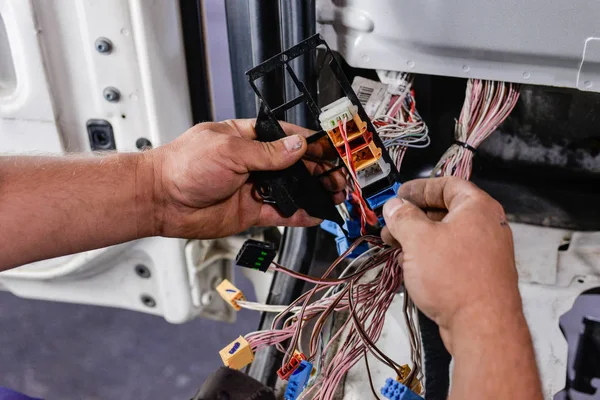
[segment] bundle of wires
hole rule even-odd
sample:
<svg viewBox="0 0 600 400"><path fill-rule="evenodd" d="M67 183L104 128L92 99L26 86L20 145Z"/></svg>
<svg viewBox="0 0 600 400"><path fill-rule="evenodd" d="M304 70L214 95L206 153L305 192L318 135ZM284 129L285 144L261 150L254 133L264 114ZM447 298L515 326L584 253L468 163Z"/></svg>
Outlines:
<svg viewBox="0 0 600 400"><path fill-rule="evenodd" d="M458 176L468 180L471 175L473 155L476 150L485 139L506 119L517 103L519 96L519 86L511 83L470 79L467 84L465 100L460 116L455 126L455 143L446 151L434 169L432 176Z"/></svg>
<svg viewBox="0 0 600 400"><path fill-rule="evenodd" d="M420 336L410 313L410 303L405 303L405 314L410 338L412 369L406 377L402 366L384 353L376 344L382 332L386 313L395 295L401 290L403 281L402 268L399 262L400 250L385 246L378 237L363 236L335 261L320 278L312 277L292 271L274 262L270 269L315 284L313 288L299 297L288 306L272 306L244 301L238 301L239 307L278 313L269 330L252 332L244 336L253 352L272 345L285 354L281 367L286 365L297 350L306 355L307 362L316 363L318 372L303 392L301 398L332 399L340 383L348 371L363 358L366 364L374 397L379 398L374 388L366 355L370 353L378 360L393 370L407 385L416 383L422 377L421 370ZM332 273L353 250L364 242L370 243L371 248L348 264L338 278L331 278ZM336 332L329 331L329 338L325 341L324 329L328 320L333 321L334 315L347 318ZM308 348L302 349L302 338L308 339ZM334 351L335 355L328 360L325 355ZM343 343L338 343L346 332Z"/></svg>
<svg viewBox="0 0 600 400"><path fill-rule="evenodd" d="M465 100L460 116L455 127L455 137L456 143L445 152L432 172L431 176L456 176L469 180L471 175L474 152L485 139L506 119L517 103L519 96L519 86L510 83L476 80L470 79L467 84ZM450 354L441 355L439 348L431 344L436 342L441 343L438 330L434 323L422 314L419 319L423 324L423 332L428 338L423 349L425 358L429 358L427 374L428 378L426 390L434 396L447 397L448 387L440 387L448 382ZM407 296L409 310L404 315L418 315L417 309ZM433 339L436 335L438 340Z"/></svg>
<svg viewBox="0 0 600 400"><path fill-rule="evenodd" d="M404 90L401 94L391 96L386 112L375 116L372 121L376 128L379 136L399 170L407 147L420 148L426 148L430 143L429 130L416 109L415 93L412 87L412 80L409 75L405 75L406 83Z"/></svg>

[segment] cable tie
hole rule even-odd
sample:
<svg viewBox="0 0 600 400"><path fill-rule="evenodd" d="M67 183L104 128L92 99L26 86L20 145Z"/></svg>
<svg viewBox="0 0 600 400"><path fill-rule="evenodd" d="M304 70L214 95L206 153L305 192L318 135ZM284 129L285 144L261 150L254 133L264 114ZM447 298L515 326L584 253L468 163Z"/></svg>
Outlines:
<svg viewBox="0 0 600 400"><path fill-rule="evenodd" d="M463 142L456 140L455 139L454 144L464 148L470 151L474 154L476 154L477 153L477 149L464 142Z"/></svg>

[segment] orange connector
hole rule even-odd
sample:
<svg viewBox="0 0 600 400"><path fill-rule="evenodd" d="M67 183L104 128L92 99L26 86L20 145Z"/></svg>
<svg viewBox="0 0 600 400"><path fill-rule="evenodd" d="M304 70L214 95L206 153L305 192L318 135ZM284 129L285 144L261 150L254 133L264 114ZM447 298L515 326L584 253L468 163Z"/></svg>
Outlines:
<svg viewBox="0 0 600 400"><path fill-rule="evenodd" d="M252 362L254 358L253 352L248 342L243 338L245 337L241 336L220 351L219 353L225 366L230 368L239 370Z"/></svg>
<svg viewBox="0 0 600 400"><path fill-rule="evenodd" d="M217 291L223 299L231 305L234 309L239 311L241 308L237 303L238 300L245 300L243 293L230 282L225 278L216 288Z"/></svg>
<svg viewBox="0 0 600 400"><path fill-rule="evenodd" d="M351 141L365 135L365 140L369 140L366 136L370 133L367 130L367 124L364 122L357 113L353 118L353 119L348 121L346 125L347 139L350 143ZM335 147L344 146L344 141L338 127L337 126L327 132Z"/></svg>
<svg viewBox="0 0 600 400"><path fill-rule="evenodd" d="M278 370L277 373L280 379L284 380L288 380L289 376L295 371L303 360L307 360L304 354L299 352L296 350L287 364L283 367Z"/></svg>

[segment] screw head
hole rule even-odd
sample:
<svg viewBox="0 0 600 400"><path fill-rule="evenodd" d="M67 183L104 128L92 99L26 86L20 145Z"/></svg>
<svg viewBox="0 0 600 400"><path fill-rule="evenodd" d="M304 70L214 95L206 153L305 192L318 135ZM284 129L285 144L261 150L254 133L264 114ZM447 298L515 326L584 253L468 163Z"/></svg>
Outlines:
<svg viewBox="0 0 600 400"><path fill-rule="evenodd" d="M208 291L201 296L200 301L203 306L207 306L211 304L213 302L214 298L214 292L212 291Z"/></svg>
<svg viewBox="0 0 600 400"><path fill-rule="evenodd" d="M108 39L103 37L99 37L101 38L96 39L95 44L94 44L96 49L99 53L104 54L106 55L111 53L113 47L112 42Z"/></svg>
<svg viewBox="0 0 600 400"><path fill-rule="evenodd" d="M145 265L141 264L139 264L134 267L136 273L139 277L144 278L146 279L151 277L151 273L149 269Z"/></svg>
<svg viewBox="0 0 600 400"><path fill-rule="evenodd" d="M103 90L103 96L107 101L112 102L118 102L121 96L119 90L113 87L108 87Z"/></svg>
<svg viewBox="0 0 600 400"><path fill-rule="evenodd" d="M142 138L144 137L137 139L136 143L136 147L140 150L147 150L152 148L152 143L146 138Z"/></svg>
<svg viewBox="0 0 600 400"><path fill-rule="evenodd" d="M142 303L146 306L150 308L154 308L156 306L156 302L153 297L145 294L140 297Z"/></svg>

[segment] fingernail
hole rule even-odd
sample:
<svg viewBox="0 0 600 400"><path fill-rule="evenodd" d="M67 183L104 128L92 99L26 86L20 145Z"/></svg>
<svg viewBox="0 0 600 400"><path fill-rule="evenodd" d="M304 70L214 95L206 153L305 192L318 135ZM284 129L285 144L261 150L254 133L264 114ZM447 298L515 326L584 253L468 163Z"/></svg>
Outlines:
<svg viewBox="0 0 600 400"><path fill-rule="evenodd" d="M383 207L383 213L385 218L388 218L393 216L406 202L404 199L398 198L392 198L385 203Z"/></svg>
<svg viewBox="0 0 600 400"><path fill-rule="evenodd" d="M283 143L285 148L288 152L295 152L301 149L303 144L302 139L299 135L292 135L294 136L290 136L283 139Z"/></svg>

